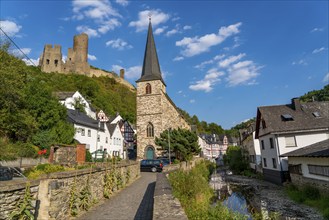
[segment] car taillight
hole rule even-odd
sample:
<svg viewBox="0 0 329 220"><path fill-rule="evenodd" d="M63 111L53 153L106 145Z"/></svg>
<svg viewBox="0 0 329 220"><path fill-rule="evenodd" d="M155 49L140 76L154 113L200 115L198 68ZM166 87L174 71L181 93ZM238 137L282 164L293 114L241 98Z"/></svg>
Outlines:
<svg viewBox="0 0 329 220"><path fill-rule="evenodd" d="M163 164L161 162L160 165L161 169L163 166Z"/></svg>

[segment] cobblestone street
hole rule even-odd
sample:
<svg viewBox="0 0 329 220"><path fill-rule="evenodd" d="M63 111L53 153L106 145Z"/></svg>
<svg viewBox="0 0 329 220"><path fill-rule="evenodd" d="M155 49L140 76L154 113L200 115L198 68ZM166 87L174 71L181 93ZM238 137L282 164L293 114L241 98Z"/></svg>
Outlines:
<svg viewBox="0 0 329 220"><path fill-rule="evenodd" d="M151 220L153 215L153 199L156 177L156 173L145 173L141 173L141 177L129 186L120 192L104 202L102 205L97 206L78 218L78 220L138 220Z"/></svg>

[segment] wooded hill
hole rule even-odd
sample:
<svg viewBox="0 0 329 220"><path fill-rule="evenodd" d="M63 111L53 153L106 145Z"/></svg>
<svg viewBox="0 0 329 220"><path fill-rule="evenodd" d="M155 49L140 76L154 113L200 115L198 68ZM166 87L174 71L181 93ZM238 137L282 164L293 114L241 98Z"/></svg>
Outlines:
<svg viewBox="0 0 329 220"><path fill-rule="evenodd" d="M39 67L32 66L28 66L21 60L9 54L7 45L1 45L0 52L0 142L0 160L14 158L18 156L29 156L36 152L30 147L36 145L41 149L46 148L55 143L65 144L69 144L73 143L74 130L73 125L66 123L66 110L53 95L54 92L65 91L79 91L86 99L91 101L92 106L97 110L102 109L108 116L112 116L119 112L121 116L134 124L136 120L136 93L122 84L116 82L115 79L107 77L89 77L76 74L42 73ZM21 149L18 153L16 149ZM2 157L6 154L6 158Z"/></svg>

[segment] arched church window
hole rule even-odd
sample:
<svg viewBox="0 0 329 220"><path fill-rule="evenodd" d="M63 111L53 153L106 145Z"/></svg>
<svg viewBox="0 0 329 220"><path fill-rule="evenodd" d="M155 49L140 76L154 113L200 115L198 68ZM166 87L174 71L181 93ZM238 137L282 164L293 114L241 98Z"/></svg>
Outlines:
<svg viewBox="0 0 329 220"><path fill-rule="evenodd" d="M148 82L146 85L146 94L151 94L152 91L151 86Z"/></svg>
<svg viewBox="0 0 329 220"><path fill-rule="evenodd" d="M152 124L153 123L149 123L147 126L147 137L154 137L154 128Z"/></svg>

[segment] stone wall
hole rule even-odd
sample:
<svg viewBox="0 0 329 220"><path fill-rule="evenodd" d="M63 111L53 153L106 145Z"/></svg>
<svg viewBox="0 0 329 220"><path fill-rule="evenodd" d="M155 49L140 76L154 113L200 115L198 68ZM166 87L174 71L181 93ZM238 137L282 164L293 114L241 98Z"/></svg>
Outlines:
<svg viewBox="0 0 329 220"><path fill-rule="evenodd" d="M297 174L290 173L291 181L291 182L299 187L302 187L306 185L310 185L317 188L322 192L329 194L329 182L327 181L319 180L305 177L301 175Z"/></svg>
<svg viewBox="0 0 329 220"><path fill-rule="evenodd" d="M19 167L21 168L33 166L37 165L41 163L41 164L49 162L48 161L48 159L42 157L40 158L21 158L11 161L0 161L0 165L2 166L15 167Z"/></svg>
<svg viewBox="0 0 329 220"><path fill-rule="evenodd" d="M69 219L69 204L72 194L77 195L84 187L88 186L90 187L91 197L93 204L98 202L104 198L103 194L104 186L104 177L107 172L111 172L111 170L104 167L96 166L98 168L78 170L48 174L45 178L31 182L31 191L35 200L33 204L34 208L36 207L36 201L40 201L39 207L37 210L38 219ZM25 192L26 180L14 180L1 183L0 190L0 202L1 208L0 215L0 219L7 219L12 211L17 207L19 200L23 198ZM115 166L115 171L121 175L124 185L130 184L140 176L140 167L138 162L125 161ZM114 191L121 190L114 187Z"/></svg>

